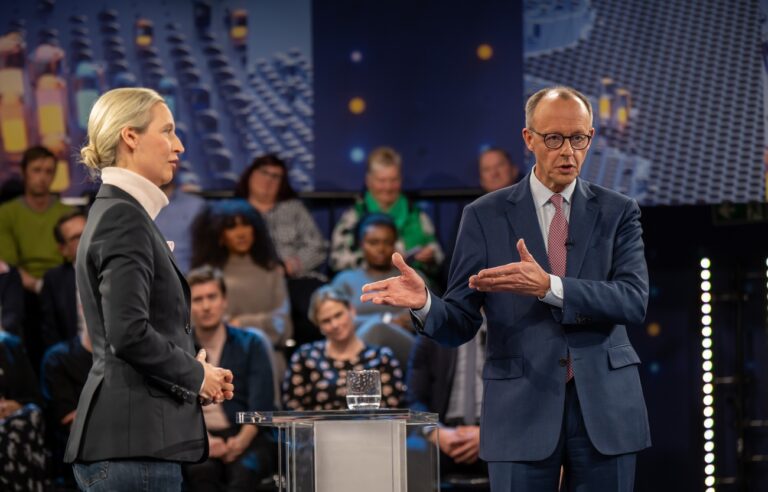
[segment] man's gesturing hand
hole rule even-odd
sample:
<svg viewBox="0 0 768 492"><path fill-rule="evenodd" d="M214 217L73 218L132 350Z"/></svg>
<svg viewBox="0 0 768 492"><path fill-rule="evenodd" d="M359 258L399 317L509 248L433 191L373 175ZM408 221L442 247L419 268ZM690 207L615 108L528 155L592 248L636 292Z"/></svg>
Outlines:
<svg viewBox="0 0 768 492"><path fill-rule="evenodd" d="M484 292L511 292L523 295L530 295L540 297L545 296L550 287L550 277L535 260L528 250L522 238L517 243L517 248L520 255L521 261L482 270L478 274L470 276L469 287Z"/></svg>
<svg viewBox="0 0 768 492"><path fill-rule="evenodd" d="M201 349L196 358L203 365L204 371L204 383L199 395L204 404L217 403L221 403L224 399L231 400L234 394L233 375L231 371L213 366L205 361L206 353L204 349Z"/></svg>
<svg viewBox="0 0 768 492"><path fill-rule="evenodd" d="M401 275L380 281L367 284L362 287L363 294L360 298L362 302L370 302L414 309L421 309L426 303L427 299L426 286L424 281L413 268L409 267L399 253L394 253L392 258L394 266L400 271Z"/></svg>

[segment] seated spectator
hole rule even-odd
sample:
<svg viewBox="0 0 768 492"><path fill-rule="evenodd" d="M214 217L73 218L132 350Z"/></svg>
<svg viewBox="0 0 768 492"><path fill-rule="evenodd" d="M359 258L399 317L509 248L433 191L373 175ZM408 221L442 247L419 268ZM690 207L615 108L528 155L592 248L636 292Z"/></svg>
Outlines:
<svg viewBox="0 0 768 492"><path fill-rule="evenodd" d="M63 459L71 425L74 420L79 397L87 378L92 365L92 344L80 309L77 318L80 329L74 337L56 344L49 348L43 358L41 366L41 387L46 408L49 443L52 453L52 467L57 484L62 487L77 489L71 465L64 464Z"/></svg>
<svg viewBox="0 0 768 492"><path fill-rule="evenodd" d="M259 337L253 332L225 325L224 316L227 306L227 291L222 272L209 266L203 266L189 272L188 278L191 292L191 315L197 345L205 350L208 363L228 367L233 373L236 389L233 400L225 400L221 405L207 405L202 408L209 436L209 457L204 463L184 466L187 490L193 491L253 491L261 478L271 477L276 470L275 460L276 446L269 432L254 425L236 425L236 413L244 411L268 411L273 409L273 378L269 355Z"/></svg>
<svg viewBox="0 0 768 492"><path fill-rule="evenodd" d="M262 216L266 222L277 253L288 277L288 289L292 310L291 315L294 328L294 338L298 344L316 340L316 330L306 315L311 294L320 286L327 282L327 278L316 271L325 263L327 256L327 243L309 212L298 198L289 181L286 163L273 154L257 157L242 174L235 190L235 195L248 201Z"/></svg>
<svg viewBox="0 0 768 492"><path fill-rule="evenodd" d="M288 179L286 163L272 154L256 158L242 174L235 190L235 195L248 201L254 208L260 212L267 224L278 255L284 266L288 277L298 277L321 266L326 261L327 251L326 242L309 212L298 198Z"/></svg>
<svg viewBox="0 0 768 492"><path fill-rule="evenodd" d="M423 336L418 337L409 361L406 400L411 409L436 413L439 417L439 432L433 432L427 437L433 444L436 440L440 450L440 470L444 482L448 476L469 476L487 478L487 464L479 459L481 401L483 384L481 376L485 358L485 344L486 328L484 323L475 338L458 348L443 346L431 339Z"/></svg>
<svg viewBox="0 0 768 492"><path fill-rule="evenodd" d="M20 339L8 333L0 332L0 461L2 468L0 475L0 491L42 491L45 480L45 452L43 415L40 409L41 400L35 375Z"/></svg>
<svg viewBox="0 0 768 492"><path fill-rule="evenodd" d="M385 214L371 214L361 221L357 234L357 240L363 253L364 262L361 267L345 270L337 274L331 284L347 293L356 312L356 322L358 326L374 321L393 322L408 330L413 331L409 310L392 306L369 303L362 303L359 298L363 285L401 274L392 264L392 256L395 251L395 244L397 240L397 230L394 222L391 217Z"/></svg>
<svg viewBox="0 0 768 492"><path fill-rule="evenodd" d="M43 285L40 295L41 323L41 335L44 348L47 348L59 342L72 339L78 332L78 324L75 273L74 265L80 238L86 223L86 218L83 212L75 210L63 215L57 222L53 231L60 252L65 259L64 263L47 271L43 278Z"/></svg>
<svg viewBox="0 0 768 492"><path fill-rule="evenodd" d="M292 325L290 317L290 302L288 297L284 272L280 265L263 219L247 202L240 200L227 200L211 204L193 223L193 241L192 268L208 264L221 269L228 287L228 323L233 326L242 327L252 326L260 328L268 335L275 346L281 346L292 336Z"/></svg>
<svg viewBox="0 0 768 492"><path fill-rule="evenodd" d="M355 370L375 369L380 372L382 393L381 407L399 407L405 389L400 364L388 347L367 346L357 336L355 330L355 311L347 294L331 286L324 286L317 290L311 298L309 315L326 339L303 345L293 354L283 384L283 403L287 410L333 410L346 409L346 376L348 371Z"/></svg>
<svg viewBox="0 0 768 492"><path fill-rule="evenodd" d="M191 226L195 218L205 208L205 201L198 196L185 192L178 188L178 172L176 172L172 181L161 187L168 198L169 204L160 211L155 220L156 225L166 239L174 244L173 252L177 265L185 275L190 267L191 253L192 249Z"/></svg>
<svg viewBox="0 0 768 492"><path fill-rule="evenodd" d="M479 178L482 189L487 193L509 186L517 182L520 176L520 170L518 166L513 163L508 153L504 149L492 147L482 152L479 157L478 162Z"/></svg>
<svg viewBox="0 0 768 492"><path fill-rule="evenodd" d="M0 332L5 331L21 336L23 327L25 313L24 308L24 292L20 275L17 269L0 260Z"/></svg>
<svg viewBox="0 0 768 492"><path fill-rule="evenodd" d="M397 246L398 251L402 252L408 263L424 272L431 277L436 275L443 260L444 256L435 236L435 229L429 216L408 200L401 192L401 157L394 149L387 147L379 147L371 152L368 159L365 183L367 190L354 206L344 212L333 231L330 261L331 268L336 271L360 267L363 262L363 255L355 239L359 223L368 215L374 213L384 213L392 217L396 225L399 239Z"/></svg>
<svg viewBox="0 0 768 492"><path fill-rule="evenodd" d="M21 168L24 185L24 195L0 205L0 259L18 268L25 290L38 293L42 286L42 276L48 270L62 263L63 258L53 237L53 228L60 217L72 209L62 203L50 192L56 168L56 157L45 147L33 147L24 152L21 162Z"/></svg>

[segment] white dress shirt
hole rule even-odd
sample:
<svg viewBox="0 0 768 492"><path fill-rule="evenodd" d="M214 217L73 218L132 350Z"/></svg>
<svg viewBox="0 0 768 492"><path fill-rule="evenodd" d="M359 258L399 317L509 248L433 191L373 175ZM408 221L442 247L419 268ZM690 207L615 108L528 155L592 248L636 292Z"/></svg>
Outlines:
<svg viewBox="0 0 768 492"><path fill-rule="evenodd" d="M550 225L556 210L550 199L554 193L541 183L536 176L534 167L529 176L529 180L531 192L535 206L537 217L545 247L548 248L548 235ZM564 296L562 279L556 275L550 274L550 288L540 300L554 306L562 308ZM571 201L577 180L573 180L560 194L563 198L562 209L567 221L570 217ZM421 309L411 311L420 321L424 322L431 306L431 293L427 289L427 301Z"/></svg>

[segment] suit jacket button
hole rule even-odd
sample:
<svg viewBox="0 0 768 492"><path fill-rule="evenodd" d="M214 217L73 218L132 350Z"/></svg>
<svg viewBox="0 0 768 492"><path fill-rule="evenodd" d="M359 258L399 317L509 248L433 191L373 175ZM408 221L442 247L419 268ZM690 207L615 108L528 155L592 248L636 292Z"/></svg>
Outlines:
<svg viewBox="0 0 768 492"><path fill-rule="evenodd" d="M567 364L567 359L565 358L560 358L558 362L561 367L565 367Z"/></svg>

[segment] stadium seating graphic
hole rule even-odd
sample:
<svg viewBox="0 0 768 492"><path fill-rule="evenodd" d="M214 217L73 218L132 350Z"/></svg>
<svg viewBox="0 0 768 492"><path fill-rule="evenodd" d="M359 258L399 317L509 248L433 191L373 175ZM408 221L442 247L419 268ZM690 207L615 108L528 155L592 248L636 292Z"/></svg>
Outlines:
<svg viewBox="0 0 768 492"><path fill-rule="evenodd" d="M651 205L765 201L765 180L763 167L764 127L762 108L760 41L761 18L758 2L690 2L686 0L649 0L641 2L606 0L581 1L527 0L525 4L526 35L550 36L546 41L527 37L525 64L526 89L529 93L541 86L557 83L573 86L589 95L594 103L599 103L603 86L600 81L607 77L631 92L632 104L624 130L601 127L596 117L597 132L604 137L593 149L583 172L601 184L632 194L643 204ZM554 17L568 28L560 29L550 23ZM576 40L574 33L584 34Z"/></svg>

